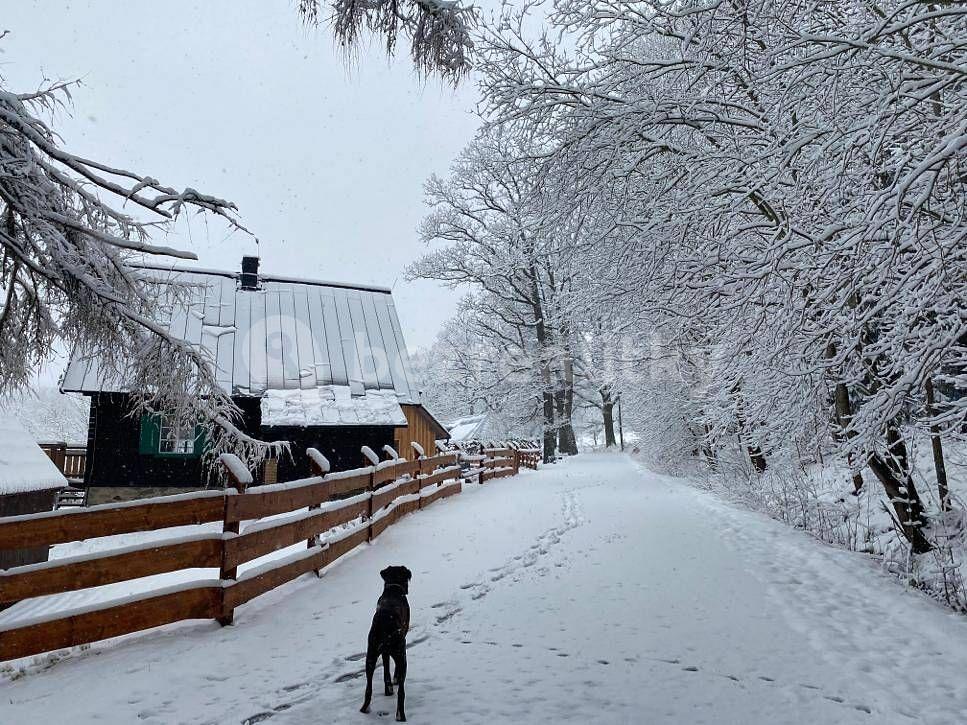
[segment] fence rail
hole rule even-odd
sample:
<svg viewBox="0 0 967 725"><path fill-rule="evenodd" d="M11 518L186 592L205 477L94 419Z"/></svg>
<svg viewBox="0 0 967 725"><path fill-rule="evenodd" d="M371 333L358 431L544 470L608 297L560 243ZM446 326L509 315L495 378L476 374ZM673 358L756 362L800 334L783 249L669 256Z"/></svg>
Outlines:
<svg viewBox="0 0 967 725"><path fill-rule="evenodd" d="M400 459L350 471L330 473L326 460L310 449L315 475L302 480L248 489L238 459L225 461L233 488L0 519L0 549L53 545L90 538L220 522L222 531L209 531L0 571L0 605L187 569L218 569L218 577L129 596L120 600L0 624L0 662L105 639L187 619L213 619L230 624L236 607L301 575L323 569L360 544L372 540L404 515L460 492L464 475L456 452L408 461ZM531 463L530 452L509 448L488 450L479 464L478 482L516 473ZM306 549L258 565L238 575L238 566L304 542Z"/></svg>

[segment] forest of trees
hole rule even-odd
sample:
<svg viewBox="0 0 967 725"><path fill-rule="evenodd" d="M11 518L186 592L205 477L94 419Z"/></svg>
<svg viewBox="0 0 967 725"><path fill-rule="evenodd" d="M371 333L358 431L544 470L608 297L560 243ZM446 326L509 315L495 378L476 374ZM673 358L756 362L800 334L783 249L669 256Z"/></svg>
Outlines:
<svg viewBox="0 0 967 725"><path fill-rule="evenodd" d="M616 397L628 404L638 430L658 432L666 454L699 457L714 468L720 451L741 445L753 470L763 473L778 456L836 457L849 467L859 488L864 470L881 486L897 524L915 553L930 550L924 502L911 474L911 448L928 440L934 464L931 479L943 508L948 506L944 445L964 439L967 420L967 258L964 185L967 126L966 10L961 3L841 0L835 2L559 0L539 6L547 26L538 33L528 6L478 26L474 48L485 126L444 177L427 182L429 213L421 229L430 251L410 268L409 275L467 288L459 316L444 330L430 356L428 378L447 382L446 398L468 408L513 410L519 428L544 431L545 457L574 451L573 415L577 406L598 410L608 431Z"/></svg>

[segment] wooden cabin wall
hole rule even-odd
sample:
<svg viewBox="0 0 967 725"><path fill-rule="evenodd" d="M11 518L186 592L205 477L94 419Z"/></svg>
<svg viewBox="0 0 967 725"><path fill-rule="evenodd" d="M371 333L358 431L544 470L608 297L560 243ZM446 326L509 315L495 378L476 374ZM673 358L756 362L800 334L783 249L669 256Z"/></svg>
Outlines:
<svg viewBox="0 0 967 725"><path fill-rule="evenodd" d="M196 489L206 487L207 477L200 458L144 455L140 453L140 419L126 415L132 406L127 394L96 394L92 396L87 463L83 484L97 494L90 501L95 503L171 493L168 489ZM364 444L381 454L383 445L394 445L394 428L390 426L295 427L291 426L260 427L261 416L260 401L256 398L235 398L243 412L242 431L265 440L286 440L290 442L292 456L283 455L274 465L277 481L289 481L312 475L305 452L308 447L316 447L328 458L334 471L345 470L366 465L360 450ZM263 470L253 472L257 483L262 483ZM127 492L117 492L121 488L133 489Z"/></svg>
<svg viewBox="0 0 967 725"><path fill-rule="evenodd" d="M410 443L414 441L421 445L428 455L433 455L435 451L435 441L446 436L422 407L417 405L403 405L401 406L408 423L408 427L398 427L394 429L395 448L401 456L410 459L414 454Z"/></svg>
<svg viewBox="0 0 967 725"><path fill-rule="evenodd" d="M205 487L207 480L201 458L143 455L139 452L141 420L139 416L128 416L131 409L130 395L122 394L102 394L91 395L91 410L88 434L88 454L84 478L84 487L133 488L180 488L195 489ZM258 436L259 400L250 398L235 399L243 410L242 430Z"/></svg>

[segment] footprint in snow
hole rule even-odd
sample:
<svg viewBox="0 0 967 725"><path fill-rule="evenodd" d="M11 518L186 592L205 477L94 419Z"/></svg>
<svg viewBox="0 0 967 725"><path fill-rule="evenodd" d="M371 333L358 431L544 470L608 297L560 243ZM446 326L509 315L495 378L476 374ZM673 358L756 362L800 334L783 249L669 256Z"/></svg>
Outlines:
<svg viewBox="0 0 967 725"><path fill-rule="evenodd" d="M364 676L365 672L363 671L356 671L354 672L348 672L338 676L333 681L336 683L343 683Z"/></svg>
<svg viewBox="0 0 967 725"><path fill-rule="evenodd" d="M442 624L444 623L458 614L463 610L461 608L457 608L439 616L435 620L437 624Z"/></svg>
<svg viewBox="0 0 967 725"><path fill-rule="evenodd" d="M274 716L275 712L261 712L247 718L242 721L242 725L254 725L258 723L268 719Z"/></svg>

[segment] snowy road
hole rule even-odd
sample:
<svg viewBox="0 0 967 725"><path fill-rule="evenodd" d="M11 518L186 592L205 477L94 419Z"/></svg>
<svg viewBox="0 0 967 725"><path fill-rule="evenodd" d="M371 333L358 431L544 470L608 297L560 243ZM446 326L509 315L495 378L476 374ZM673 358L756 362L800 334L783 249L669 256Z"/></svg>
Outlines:
<svg viewBox="0 0 967 725"><path fill-rule="evenodd" d="M101 646L0 686L0 722L199 723L266 723L270 725L387 722L396 702L377 693L370 716L357 713L362 694L362 646L380 587L379 568L395 562L413 569L407 713L412 723L811 723L967 723L967 620L896 584L862 556L828 548L763 517L734 509L677 481L641 471L624 457L587 455L549 469L488 483L408 518L318 580L308 576L238 611L236 626L222 629L210 623L187 624Z"/></svg>

